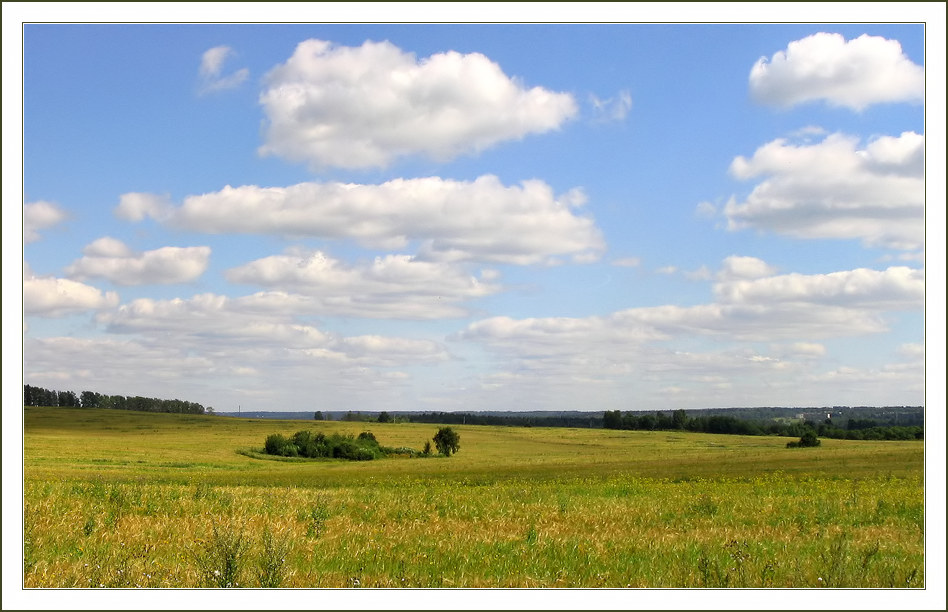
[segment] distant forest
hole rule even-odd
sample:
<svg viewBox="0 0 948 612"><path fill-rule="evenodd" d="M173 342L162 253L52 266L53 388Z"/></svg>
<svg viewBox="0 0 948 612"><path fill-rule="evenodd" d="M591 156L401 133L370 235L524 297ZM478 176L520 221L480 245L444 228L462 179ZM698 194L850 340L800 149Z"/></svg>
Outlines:
<svg viewBox="0 0 948 612"><path fill-rule="evenodd" d="M834 406L801 408L779 407L729 408L664 411L615 411L595 412L570 411L496 412L487 411L469 412L279 412L258 411L239 413L218 413L224 416L258 418L334 420L364 422L401 422L524 427L562 427L660 431L689 431L706 433L800 437L809 430L821 437L857 440L911 440L924 438L924 408L920 406L856 407ZM90 391L54 391L24 384L24 406L98 408L188 414L213 414L215 409L193 402L131 396L105 395Z"/></svg>
<svg viewBox="0 0 948 612"><path fill-rule="evenodd" d="M718 414L703 416L690 416L683 410L677 410L667 415L662 412L640 414L617 411L605 411L603 418L603 426L608 429L641 430L675 430L723 434L754 435L768 435L801 437L808 432L814 432L821 437L837 439L864 440L908 440L923 439L923 428L922 424L900 425L887 420L881 423L873 418L849 418L833 420L833 411L817 413L826 417L820 421L812 421L801 413L802 418L772 418L768 420L752 420ZM902 420L915 422L914 414L910 411ZM900 413L893 412L896 419Z"/></svg>
<svg viewBox="0 0 948 612"><path fill-rule="evenodd" d="M72 391L56 391L24 384L24 406L99 408L153 412L195 414L201 414L214 411L197 403L174 399L170 400L137 396L105 395L90 391L84 391L78 394Z"/></svg>

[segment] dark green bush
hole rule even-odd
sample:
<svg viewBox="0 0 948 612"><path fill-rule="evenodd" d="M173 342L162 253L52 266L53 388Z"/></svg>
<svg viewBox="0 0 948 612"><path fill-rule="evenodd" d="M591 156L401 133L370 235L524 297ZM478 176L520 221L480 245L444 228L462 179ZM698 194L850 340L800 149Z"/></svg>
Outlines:
<svg viewBox="0 0 948 612"><path fill-rule="evenodd" d="M291 443L282 434L272 434L266 438L265 445L265 450L267 454L286 456L285 451L286 447Z"/></svg>
<svg viewBox="0 0 948 612"><path fill-rule="evenodd" d="M297 432L289 439L280 434L273 434L267 437L264 450L268 454L287 457L326 458L337 458L362 461L380 458L388 454L379 444L372 432L362 432L356 439L351 435L344 435L337 433L329 435L304 430Z"/></svg>
<svg viewBox="0 0 948 612"><path fill-rule="evenodd" d="M801 437L799 441L795 442L787 442L787 448L814 447L820 446L821 442L817 437L816 432L812 430L807 430Z"/></svg>

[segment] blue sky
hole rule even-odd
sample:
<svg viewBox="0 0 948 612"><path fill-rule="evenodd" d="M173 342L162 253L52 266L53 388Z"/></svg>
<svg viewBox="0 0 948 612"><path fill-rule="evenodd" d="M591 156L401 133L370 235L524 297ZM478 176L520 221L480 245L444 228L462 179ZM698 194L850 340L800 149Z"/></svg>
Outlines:
<svg viewBox="0 0 948 612"><path fill-rule="evenodd" d="M925 245L926 90L925 27L919 23L811 24L284 24L27 24L23 30L23 380L49 388L188 399L222 410L642 410L767 405L919 405L925 402Z"/></svg>

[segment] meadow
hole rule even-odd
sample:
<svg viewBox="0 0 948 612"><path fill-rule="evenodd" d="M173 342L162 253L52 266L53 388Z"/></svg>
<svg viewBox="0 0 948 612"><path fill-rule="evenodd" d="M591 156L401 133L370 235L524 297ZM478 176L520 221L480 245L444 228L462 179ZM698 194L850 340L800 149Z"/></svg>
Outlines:
<svg viewBox="0 0 948 612"><path fill-rule="evenodd" d="M432 424L292 421L57 408L24 409L24 587L86 587L263 587L267 588L420 587L914 588L925 587L923 442L823 440L818 448L787 449L787 438L585 429L452 426L461 436L460 452L452 457L400 457L367 461L267 459L256 453L270 433L290 435L302 429L349 434L371 431L384 446L421 448L438 429Z"/></svg>

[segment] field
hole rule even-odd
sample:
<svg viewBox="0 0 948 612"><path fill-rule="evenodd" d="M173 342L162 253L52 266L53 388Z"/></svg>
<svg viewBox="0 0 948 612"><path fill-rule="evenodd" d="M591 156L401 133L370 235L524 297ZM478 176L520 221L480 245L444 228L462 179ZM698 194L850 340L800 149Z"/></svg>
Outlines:
<svg viewBox="0 0 948 612"><path fill-rule="evenodd" d="M461 435L461 451L452 457L394 458L363 462L262 459L252 454L272 432L289 436L299 430L352 433L370 430L384 446L420 448L438 430L436 425L259 420L80 409L25 408L24 419L24 587L424 587L757 587L925 588L923 443L826 440L816 449L786 449L787 438L578 429L453 426Z"/></svg>

